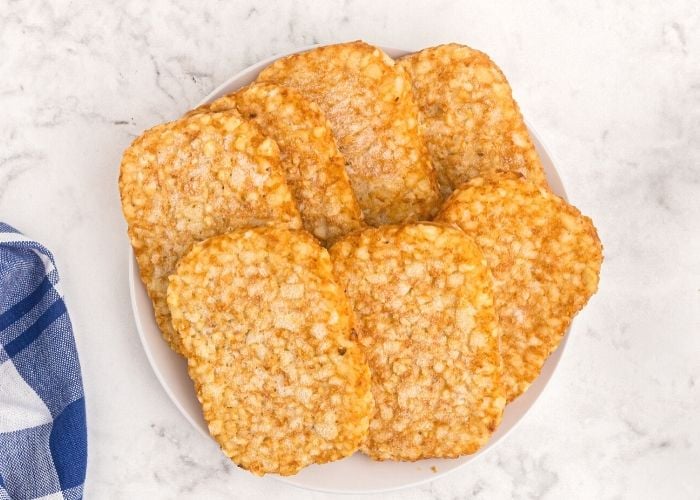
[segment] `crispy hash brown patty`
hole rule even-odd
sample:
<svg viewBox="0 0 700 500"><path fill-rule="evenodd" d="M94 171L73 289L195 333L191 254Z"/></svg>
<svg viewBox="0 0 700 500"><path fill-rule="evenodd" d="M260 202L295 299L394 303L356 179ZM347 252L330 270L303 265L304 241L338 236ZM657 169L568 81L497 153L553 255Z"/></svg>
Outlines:
<svg viewBox="0 0 700 500"><path fill-rule="evenodd" d="M401 58L396 62L409 73L412 79L414 95L419 107L424 137L439 181L442 194L446 196L469 179L498 170L519 172L542 186L547 186L542 166L509 85L501 71L486 54L458 44L449 44L430 48Z"/></svg>
<svg viewBox="0 0 700 500"><path fill-rule="evenodd" d="M307 465L335 460L353 454L366 436L372 404L369 369L357 344L350 339L352 318L347 299L333 279L329 255L308 232L271 227L238 230L198 243L182 258L170 280L168 300L174 326L180 333L189 356L188 367L212 435L236 464L258 475L266 473L294 474Z"/></svg>
<svg viewBox="0 0 700 500"><path fill-rule="evenodd" d="M475 178L453 193L442 209L436 220L455 223L476 240L487 260L494 276L495 299L501 327L504 368L503 381L509 402L521 394L538 375L549 354L555 350L574 316L597 290L602 259L602 247L595 228L590 219L549 191L512 173L501 173L488 178Z"/></svg>
<svg viewBox="0 0 700 500"><path fill-rule="evenodd" d="M305 228L323 242L329 241L361 227L363 218L361 209L350 184L345 167L345 161L338 149L329 124L319 107L294 90L269 83L254 83L232 94L218 99L192 112L217 111L234 107L245 117L258 125L263 133L276 141L280 149L280 157L287 181L297 204Z"/></svg>
<svg viewBox="0 0 700 500"><path fill-rule="evenodd" d="M434 457L453 457L474 452L484 445L500 421L505 402L500 381L501 366L497 320L493 302L492 278L481 252L475 243L457 228L430 223L416 223L399 226L387 226L355 232L336 243L330 250L336 276L348 297L356 317L357 337L370 365L375 408L363 451L374 459L413 460Z"/></svg>
<svg viewBox="0 0 700 500"><path fill-rule="evenodd" d="M428 218L436 213L438 201L438 187L425 144L419 132L418 109L413 99L410 81L404 71L379 49L362 42L355 42L321 47L277 60L260 73L257 81L269 81L295 88L310 100L317 103L329 120L340 150L347 161L346 169L368 224L375 225Z"/></svg>
<svg viewBox="0 0 700 500"><path fill-rule="evenodd" d="M166 301L167 280L178 260L193 243L238 227L277 221L298 229L301 221L280 166L278 149L273 140L264 137L254 125L242 119L238 112L231 110L226 112L196 115L154 127L136 139L123 155L119 182L123 212L128 225L128 232L139 266L140 273L154 306L155 317L164 337L175 351L182 353L180 340L172 327Z"/></svg>

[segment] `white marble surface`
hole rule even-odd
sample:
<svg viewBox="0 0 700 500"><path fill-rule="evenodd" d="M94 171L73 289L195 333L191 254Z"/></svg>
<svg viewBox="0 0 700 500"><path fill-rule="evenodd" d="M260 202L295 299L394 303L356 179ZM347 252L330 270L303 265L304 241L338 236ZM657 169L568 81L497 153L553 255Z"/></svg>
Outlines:
<svg viewBox="0 0 700 500"><path fill-rule="evenodd" d="M700 10L694 1L582 1L490 2L436 1L228 2L195 7L198 2L37 2L0 0L0 219L43 241L56 254L77 336L87 394L90 454L86 498L113 499L325 498L236 470L180 416L157 382L139 344L129 306L125 226L120 213L116 183L121 151L145 128L180 114L230 75L259 59L303 45L360 38L390 46L416 48L456 40L487 51L504 69L525 114L554 154L571 200L596 221L606 252L600 290L577 320L568 349L549 388L515 432L479 462L424 487L383 495L385 499L540 498L700 498Z"/></svg>

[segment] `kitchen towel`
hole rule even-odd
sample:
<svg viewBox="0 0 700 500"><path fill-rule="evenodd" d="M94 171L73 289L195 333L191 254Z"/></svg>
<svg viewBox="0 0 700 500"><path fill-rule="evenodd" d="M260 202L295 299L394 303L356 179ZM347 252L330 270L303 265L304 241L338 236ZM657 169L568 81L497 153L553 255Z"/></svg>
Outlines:
<svg viewBox="0 0 700 500"><path fill-rule="evenodd" d="M0 500L51 499L82 499L87 455L87 441L84 398L80 367L71 324L62 295L53 257L44 246L22 235L7 224L0 223Z"/></svg>

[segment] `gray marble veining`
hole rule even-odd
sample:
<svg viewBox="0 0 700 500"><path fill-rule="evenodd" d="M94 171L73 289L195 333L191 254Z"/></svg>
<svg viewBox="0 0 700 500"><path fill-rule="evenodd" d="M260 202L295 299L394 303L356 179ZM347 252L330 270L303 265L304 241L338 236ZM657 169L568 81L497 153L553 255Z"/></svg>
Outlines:
<svg viewBox="0 0 700 500"><path fill-rule="evenodd" d="M56 253L83 363L89 418L90 456L86 498L182 498L321 499L326 495L303 492L270 479L257 479L235 468L179 415L157 382L140 347L130 309L127 282L127 246L116 186L121 151L144 129L182 113L229 76L260 59L304 45L362 38L378 44L412 49L456 40L486 51L502 66L526 115L553 154L571 201L594 219L604 244L606 257L600 290L576 321L566 353L550 386L518 428L498 447L478 461L426 486L380 496L385 499L542 498L699 498L700 471L700 11L694 1L586 1L484 2L452 0L409 2L355 0L319 2L242 1L201 5L182 1L116 2L3 0L0 11L0 218L41 240Z"/></svg>

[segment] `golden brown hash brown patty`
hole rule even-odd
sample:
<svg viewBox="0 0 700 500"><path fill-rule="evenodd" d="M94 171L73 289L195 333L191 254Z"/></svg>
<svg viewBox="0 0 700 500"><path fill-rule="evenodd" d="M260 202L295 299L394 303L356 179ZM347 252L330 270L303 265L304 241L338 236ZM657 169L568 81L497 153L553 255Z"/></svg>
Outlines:
<svg viewBox="0 0 700 500"><path fill-rule="evenodd" d="M455 191L442 208L437 220L456 223L481 247L494 276L495 299L501 327L504 368L503 381L509 402L521 394L538 375L546 359L558 346L575 314L582 308L597 289L602 258L602 246L591 220L551 192L513 173L500 173L487 178L475 178Z"/></svg>
<svg viewBox="0 0 700 500"><path fill-rule="evenodd" d="M287 181L301 215L304 227L323 242L331 241L362 226L362 212L351 186L345 168L345 161L338 149L329 124L319 107L295 90L269 83L254 83L232 94L220 98L207 105L196 109L192 113L235 108L246 118L256 123L263 133L276 141L280 149L280 157Z"/></svg>
<svg viewBox="0 0 700 500"><path fill-rule="evenodd" d="M181 353L181 343L171 324L166 301L167 279L179 259L193 243L240 226L257 225L272 221L284 222L296 228L302 224L281 170L277 145L270 139L265 138L254 125L242 119L238 112L232 110L219 113L196 115L154 127L136 139L123 155L119 183L123 210L142 279L153 303L156 319L164 337L174 350Z"/></svg>
<svg viewBox="0 0 700 500"><path fill-rule="evenodd" d="M442 194L446 196L469 179L497 170L518 172L543 186L547 186L542 166L507 80L501 71L486 54L459 44L450 44L429 48L401 58L396 62L410 74L415 98L420 110L423 133L439 181Z"/></svg>
<svg viewBox="0 0 700 500"><path fill-rule="evenodd" d="M350 339L352 317L347 300L339 286L333 280L329 255L308 232L261 227L252 229L241 229L199 243L182 259L170 281L167 299L173 315L173 324L182 335L189 355L188 364L211 434L236 464L258 475L266 473L294 474L307 465L335 460L352 454L366 436L372 404L369 369L357 344Z"/></svg>
<svg viewBox="0 0 700 500"><path fill-rule="evenodd" d="M438 187L425 145L419 131L418 109L413 99L410 82L405 72L379 49L361 41L322 47L277 60L260 73L257 81L269 81L297 89L308 99L318 104L329 120L340 150L345 157L347 172L368 224L375 225L427 218L436 213L438 201Z"/></svg>
<svg viewBox="0 0 700 500"><path fill-rule="evenodd" d="M498 327L493 300L491 275L481 252L475 243L457 228L431 223L417 223L400 226L388 226L356 232L340 240L330 250L336 277L345 290L355 314L358 340L370 366L375 407L367 439L362 450L374 459L415 460L432 457L454 457L475 452L486 442L500 421L505 401L500 381L501 367Z"/></svg>

